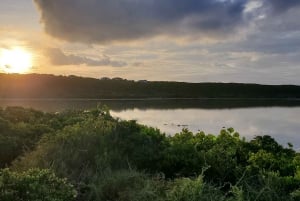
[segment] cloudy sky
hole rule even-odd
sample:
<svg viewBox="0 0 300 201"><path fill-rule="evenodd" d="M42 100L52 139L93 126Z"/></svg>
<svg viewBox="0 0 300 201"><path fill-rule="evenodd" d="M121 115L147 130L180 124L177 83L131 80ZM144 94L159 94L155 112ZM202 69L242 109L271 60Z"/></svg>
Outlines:
<svg viewBox="0 0 300 201"><path fill-rule="evenodd" d="M30 73L46 73L66 75L76 75L94 77L120 77L137 80L143 79L152 80L170 80L194 82L237 82L279 84L300 84L300 0L113 0L0 0L0 49L4 50L16 47L21 47L32 54L33 61ZM0 67L0 72L6 69Z"/></svg>

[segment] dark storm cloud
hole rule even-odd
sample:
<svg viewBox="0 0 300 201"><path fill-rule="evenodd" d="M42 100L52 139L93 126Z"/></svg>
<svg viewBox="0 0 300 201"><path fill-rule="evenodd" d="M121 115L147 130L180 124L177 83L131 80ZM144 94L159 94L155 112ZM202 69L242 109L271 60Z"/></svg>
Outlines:
<svg viewBox="0 0 300 201"><path fill-rule="evenodd" d="M234 30L239 25L244 23L243 11L247 0L83 0L34 0L41 13L41 20L45 27L46 32L55 37L70 41L75 41L93 43L97 43L124 40L130 40L163 34L168 35L174 35L193 34L197 33L202 34L223 36Z"/></svg>
<svg viewBox="0 0 300 201"><path fill-rule="evenodd" d="M295 7L300 6L300 1L298 0L264 0L266 4L270 6L273 13L278 14L276 13L280 13Z"/></svg>
<svg viewBox="0 0 300 201"><path fill-rule="evenodd" d="M120 61L111 60L108 56L104 56L103 58L98 60L94 59L86 58L88 57L77 56L72 54L68 55L64 54L60 49L56 48L50 48L46 50L46 53L50 60L52 64L57 65L79 65L84 64L88 66L105 66L122 67L127 65L127 63Z"/></svg>

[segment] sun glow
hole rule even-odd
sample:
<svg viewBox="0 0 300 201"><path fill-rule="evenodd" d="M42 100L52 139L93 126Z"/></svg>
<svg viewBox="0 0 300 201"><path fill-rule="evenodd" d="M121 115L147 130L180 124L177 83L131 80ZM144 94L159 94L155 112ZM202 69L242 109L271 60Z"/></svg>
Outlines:
<svg viewBox="0 0 300 201"><path fill-rule="evenodd" d="M32 66L32 54L26 50L25 49L16 47L17 48L9 49L4 49L0 50L0 69L7 73L25 73L29 71Z"/></svg>

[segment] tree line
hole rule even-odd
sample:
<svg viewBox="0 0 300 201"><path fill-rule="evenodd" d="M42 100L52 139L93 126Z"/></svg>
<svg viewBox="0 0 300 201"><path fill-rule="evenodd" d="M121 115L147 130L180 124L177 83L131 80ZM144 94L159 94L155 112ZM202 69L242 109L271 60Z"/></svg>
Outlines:
<svg viewBox="0 0 300 201"><path fill-rule="evenodd" d="M270 98L274 99L289 98L300 98L300 86L288 85L265 85L253 84L231 83L193 83L177 82L147 81L137 81L122 79L102 79L88 78L73 76L61 76L38 74L29 74L25 75L15 74L0 74L0 98L93 98L97 99L114 98L256 98Z"/></svg>

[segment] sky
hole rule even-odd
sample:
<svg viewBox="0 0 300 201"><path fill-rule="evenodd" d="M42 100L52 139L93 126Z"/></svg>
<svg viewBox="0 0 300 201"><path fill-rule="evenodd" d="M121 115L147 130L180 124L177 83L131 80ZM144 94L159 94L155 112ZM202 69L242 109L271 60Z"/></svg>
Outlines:
<svg viewBox="0 0 300 201"><path fill-rule="evenodd" d="M195 82L234 82L272 84L300 84L300 0L112 0L0 0L0 50L11 49L15 47L21 47L32 54L33 58L32 67L27 73L43 73L61 75L74 75L99 78L104 77L120 77L132 80L161 80ZM0 73L4 71L0 65Z"/></svg>

